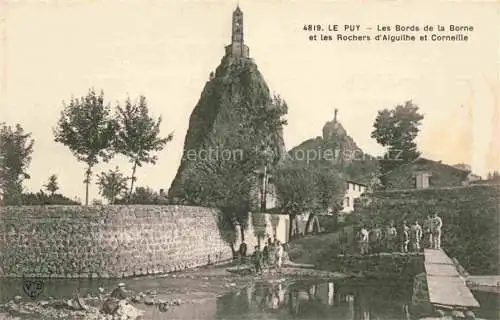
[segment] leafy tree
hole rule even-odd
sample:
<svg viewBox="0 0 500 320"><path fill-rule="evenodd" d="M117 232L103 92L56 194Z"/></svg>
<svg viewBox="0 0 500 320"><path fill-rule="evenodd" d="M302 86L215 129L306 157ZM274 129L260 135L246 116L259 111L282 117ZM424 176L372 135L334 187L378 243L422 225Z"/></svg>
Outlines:
<svg viewBox="0 0 500 320"><path fill-rule="evenodd" d="M98 96L92 88L87 95L78 99L72 98L68 104L64 104L64 108L58 121L56 128L53 130L56 142L60 142L69 148L78 161L84 162L87 167L85 171L85 178L84 182L86 187L85 205L88 205L89 195L89 186L91 181L92 169L96 165L102 160L106 162L112 158L112 150L115 133L115 123L111 116L111 111L109 105L104 105L104 95L102 91Z"/></svg>
<svg viewBox="0 0 500 320"><path fill-rule="evenodd" d="M31 138L31 133L26 133L20 124L16 124L15 129L3 123L0 129L0 188L3 192L4 202L7 205L20 205L22 202L22 184L24 180L30 178L27 169L32 159L31 155L33 151L34 139Z"/></svg>
<svg viewBox="0 0 500 320"><path fill-rule="evenodd" d="M235 223L232 220L232 216L224 213L221 211L217 213L217 224L220 236L230 247L232 252L233 258L237 257L237 252L235 246L237 239L237 232Z"/></svg>
<svg viewBox="0 0 500 320"><path fill-rule="evenodd" d="M309 215L305 230L309 230L310 225L313 221L317 221L317 215L323 215L332 209L335 213L342 208L341 204L345 193L345 183L341 175L337 169L333 167L329 161L313 161L308 164L303 161L289 161L285 162L276 171L273 179L277 192L278 200L280 209L290 215L290 223L289 236L292 237L294 233L294 227L298 233L298 225L297 216L308 211Z"/></svg>
<svg viewBox="0 0 500 320"><path fill-rule="evenodd" d="M103 172L98 176L98 180L97 182L99 189L100 194L106 199L108 200L110 204L114 204L117 197L122 195L126 193L127 189L127 184L128 178L126 177L120 172L118 166L114 170L110 170L107 172Z"/></svg>
<svg viewBox="0 0 500 320"><path fill-rule="evenodd" d="M374 129L371 134L371 137L376 139L378 143L387 148L386 154L380 162L382 178L382 184L385 184L384 174L391 170L395 167L412 161L420 156L415 140L419 132L419 127L424 119L423 115L419 113L419 107L410 100L405 102L404 105L398 105L393 109L384 109L378 112L377 116L374 123Z"/></svg>
<svg viewBox="0 0 500 320"><path fill-rule="evenodd" d="M297 216L301 214L309 211L314 207L316 194L315 189L315 178L310 169L303 161L294 161L290 160L283 163L277 168L273 175L273 181L276 189L279 206L281 210L290 216L289 233L289 238L293 238L294 232L298 234L298 223Z"/></svg>
<svg viewBox="0 0 500 320"><path fill-rule="evenodd" d="M54 195L57 190L59 190L59 184L58 186L57 176L54 174L52 174L49 178L48 182L44 186L47 191L52 195Z"/></svg>
<svg viewBox="0 0 500 320"><path fill-rule="evenodd" d="M131 182L129 192L129 196L131 196L136 178L136 173L137 167L142 167L143 164L148 163L155 164L158 159L158 157L152 153L163 150L167 143L173 139L173 132L166 137L161 137L160 132L161 116L156 120L150 115L145 96L140 96L138 103L133 104L128 98L124 107L118 106L116 120L117 120L118 130L116 147L116 151L128 157L131 163L133 164L132 169Z"/></svg>
<svg viewBox="0 0 500 320"><path fill-rule="evenodd" d="M255 202L256 199L253 192L258 183L256 177L252 172L256 165L249 158L245 158L246 153L234 144L232 148L230 143L238 141L229 134L223 136L219 136L219 143L212 139L210 146L217 146L213 150L218 153L224 150L230 150L234 153L226 160L199 161L193 164L193 167L187 172L182 185L183 189L189 204L211 206L219 208L224 217L220 219L225 222L223 225L229 227L228 232L239 226L242 239L244 241L244 231L248 226L248 214L251 209L256 207ZM243 148L245 143L242 138L240 147ZM241 156L246 159L236 159Z"/></svg>
<svg viewBox="0 0 500 320"><path fill-rule="evenodd" d="M149 187L137 187L133 193L131 198L127 200L129 203L134 204L161 204L165 203L161 200L159 194Z"/></svg>
<svg viewBox="0 0 500 320"><path fill-rule="evenodd" d="M316 215L326 214L331 209L335 213L342 209L342 203L345 193L345 184L344 180L339 172L325 161L321 161L310 164L310 172L313 176L313 183L314 201L307 221L305 231L309 230L309 227Z"/></svg>

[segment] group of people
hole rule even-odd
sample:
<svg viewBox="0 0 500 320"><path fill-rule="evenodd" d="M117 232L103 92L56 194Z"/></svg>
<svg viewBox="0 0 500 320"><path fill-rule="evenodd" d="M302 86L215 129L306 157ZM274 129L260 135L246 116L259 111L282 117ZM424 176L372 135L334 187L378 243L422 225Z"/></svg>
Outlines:
<svg viewBox="0 0 500 320"><path fill-rule="evenodd" d="M259 246L255 246L255 248L251 258L253 264L255 268L255 272L261 274L263 266L274 266L279 271L281 271L282 266L285 254L285 244L281 243L274 235L274 240L271 240L270 236L267 236L267 239L262 251L261 251Z"/></svg>
<svg viewBox="0 0 500 320"><path fill-rule="evenodd" d="M424 241L423 246L434 249L439 249L441 245L442 220L435 212L432 216L428 215L422 227L417 219L409 226L406 220L397 228L392 220L385 228L381 228L378 224L374 224L371 229L364 225L359 232L359 242L361 254L378 253L383 251L388 252L392 252L399 251L404 253L411 252L419 252L422 247L422 240Z"/></svg>

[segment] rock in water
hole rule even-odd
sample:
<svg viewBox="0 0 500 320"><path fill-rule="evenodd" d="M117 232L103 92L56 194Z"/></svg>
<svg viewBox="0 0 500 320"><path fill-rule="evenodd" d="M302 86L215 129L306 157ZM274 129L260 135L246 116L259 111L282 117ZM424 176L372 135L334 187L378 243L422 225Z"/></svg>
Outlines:
<svg viewBox="0 0 500 320"><path fill-rule="evenodd" d="M182 185L186 175L197 161L206 161L214 155L223 156L217 153L222 151L213 146L213 141L229 135L238 135L238 130L242 124L247 123L250 112L260 107L269 106L273 97L262 75L259 71L256 64L250 58L237 58L225 56L216 70L214 77L207 82L202 92L201 96L190 117L189 125L184 144L184 152L180 166L169 190L168 196L173 202L182 203L186 200ZM279 129L271 147L272 151L278 157L285 152L282 130ZM251 142L256 148L261 142L254 138Z"/></svg>
<svg viewBox="0 0 500 320"><path fill-rule="evenodd" d="M104 303L102 308L102 312L105 314L110 314L112 315L116 313L119 307L118 301L117 300L113 298L108 298Z"/></svg>
<svg viewBox="0 0 500 320"><path fill-rule="evenodd" d="M137 319L141 317L143 315L144 311L140 310L129 304L124 300L120 300L118 304L118 309L117 307L116 315L121 319Z"/></svg>

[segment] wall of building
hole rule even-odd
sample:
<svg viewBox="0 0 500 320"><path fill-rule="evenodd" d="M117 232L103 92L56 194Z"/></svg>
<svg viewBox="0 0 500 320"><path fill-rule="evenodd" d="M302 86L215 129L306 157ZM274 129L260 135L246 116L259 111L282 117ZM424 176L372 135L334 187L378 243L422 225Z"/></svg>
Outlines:
<svg viewBox="0 0 500 320"><path fill-rule="evenodd" d="M217 210L208 208L183 206L159 206L136 205L132 206L36 206L0 207L0 276L26 276L82 278L91 277L117 277L164 273L204 265L222 260L230 259L232 255L229 247L220 237L216 222ZM272 231L271 219L276 220L278 237L285 239L284 229L286 216L272 217L266 214L266 230ZM246 234L247 243L257 243L251 224Z"/></svg>
<svg viewBox="0 0 500 320"><path fill-rule="evenodd" d="M343 208L341 212L344 213L349 213L353 211L354 209L354 200L360 197L366 190L366 186L352 182L346 182L346 191L343 203Z"/></svg>
<svg viewBox="0 0 500 320"><path fill-rule="evenodd" d="M415 189L416 187L414 174L417 172L428 172L432 174L430 181L430 186L435 188L442 187L461 186L463 181L467 179L467 173L450 166L433 161L422 160L411 164L405 165L395 169L386 176L387 186L388 189Z"/></svg>

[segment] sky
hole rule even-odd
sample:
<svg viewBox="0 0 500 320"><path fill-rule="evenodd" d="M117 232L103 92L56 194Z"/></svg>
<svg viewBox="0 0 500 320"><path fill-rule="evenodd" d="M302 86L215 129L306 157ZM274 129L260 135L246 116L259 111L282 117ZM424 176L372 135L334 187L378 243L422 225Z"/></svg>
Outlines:
<svg viewBox="0 0 500 320"><path fill-rule="evenodd" d="M489 170L500 169L500 121L499 117L500 73L500 5L493 1L404 1L241 1L239 5L244 14L245 42L271 90L281 95L289 105L288 124L284 131L286 147L290 149L305 140L321 135L323 125L332 119L336 107L339 121L364 151L376 155L384 151L370 136L377 111L412 100L425 116L417 142L420 150L425 157L451 164L466 163L471 165L474 172L484 176ZM35 139L33 158L28 170L32 178L24 183L29 191L38 191L52 173L58 176L62 194L70 197L84 199L84 164L77 162L67 147L54 141L52 130L58 120L64 101L85 95L91 87L104 91L105 100L113 104L145 94L153 116L162 116L162 134L174 133L174 139L159 155L159 163L139 168L137 185L167 190L179 166L190 115L210 74L219 64L231 37L231 16L237 1L96 0L78 1L7 0L0 2L0 120L12 125L20 123ZM386 42L310 41L308 32L303 30L304 24L359 25L363 34L377 35L377 26L414 25L452 25L474 26L468 42ZM118 166L124 172L130 175L132 165L120 156L95 168L96 173ZM99 196L94 184L89 195L91 199Z"/></svg>

